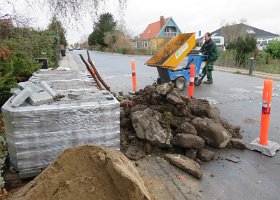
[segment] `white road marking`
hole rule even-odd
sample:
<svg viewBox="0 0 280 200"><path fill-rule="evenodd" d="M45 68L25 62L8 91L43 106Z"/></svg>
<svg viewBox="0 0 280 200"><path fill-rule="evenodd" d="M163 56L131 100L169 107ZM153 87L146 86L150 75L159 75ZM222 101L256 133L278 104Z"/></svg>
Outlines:
<svg viewBox="0 0 280 200"><path fill-rule="evenodd" d="M236 92L243 93L247 93L252 92L243 88L230 88L231 91Z"/></svg>
<svg viewBox="0 0 280 200"><path fill-rule="evenodd" d="M264 86L254 86L254 88L261 89L262 91L263 87Z"/></svg>
<svg viewBox="0 0 280 200"><path fill-rule="evenodd" d="M273 92L272 97L278 97L280 95L275 93L274 93ZM263 94L263 91L254 91L254 92L259 94Z"/></svg>
<svg viewBox="0 0 280 200"><path fill-rule="evenodd" d="M104 79L110 79L120 77L129 77L133 76L130 74L128 75L116 75L104 77Z"/></svg>

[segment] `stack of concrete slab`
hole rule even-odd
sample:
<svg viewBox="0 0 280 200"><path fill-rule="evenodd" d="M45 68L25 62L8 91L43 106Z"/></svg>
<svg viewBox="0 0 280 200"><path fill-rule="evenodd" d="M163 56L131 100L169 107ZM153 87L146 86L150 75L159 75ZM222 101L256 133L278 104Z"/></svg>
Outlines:
<svg viewBox="0 0 280 200"><path fill-rule="evenodd" d="M42 70L37 73L27 82L21 83L18 90L13 90L14 96L9 99L2 108L11 166L19 172L21 177L30 177L35 175L45 168L66 148L86 144L94 144L109 147L116 149L120 149L120 140L119 119L120 113L119 102L107 91L97 89L94 81L85 74L71 71L64 71L63 76L60 71L52 70L46 71ZM17 98L23 101L20 104L12 105ZM32 103L31 98L39 103ZM51 97L51 100L46 101L47 97ZM67 77L63 80L61 76Z"/></svg>

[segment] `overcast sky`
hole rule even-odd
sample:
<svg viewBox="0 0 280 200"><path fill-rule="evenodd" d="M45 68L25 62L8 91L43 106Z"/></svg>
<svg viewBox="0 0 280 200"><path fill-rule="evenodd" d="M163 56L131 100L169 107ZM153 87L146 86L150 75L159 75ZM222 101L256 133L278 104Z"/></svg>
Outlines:
<svg viewBox="0 0 280 200"><path fill-rule="evenodd" d="M148 24L159 20L159 16L172 17L180 28L182 32L196 32L200 30L203 32L216 30L226 23L238 22L242 19L247 19L247 24L273 33L280 34L280 11L279 13L280 4L280 0L268 0L264 1L248 0L234 0L230 1L224 0L202 0L198 1L176 0L167 1L161 0L128 0L126 9L121 15L116 5L116 0L107 0L107 6L103 7L100 12L111 12L117 20L123 19L125 21L127 29L135 35L139 35L144 30ZM67 29L67 38L70 44L79 41L84 34L88 34L92 32L92 18L86 15L83 19L83 25L74 28L72 27ZM33 25L43 28L48 24L51 15L38 10L25 9L21 4L21 12L30 15L30 11L36 20ZM24 1L25 0L20 0L16 2Z"/></svg>

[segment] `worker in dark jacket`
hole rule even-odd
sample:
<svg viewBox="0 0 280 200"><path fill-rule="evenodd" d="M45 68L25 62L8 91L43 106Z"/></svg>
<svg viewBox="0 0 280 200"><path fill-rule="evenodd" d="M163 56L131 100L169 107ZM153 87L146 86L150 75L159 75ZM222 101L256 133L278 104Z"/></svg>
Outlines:
<svg viewBox="0 0 280 200"><path fill-rule="evenodd" d="M200 52L203 54L204 61L206 61L205 67L203 69L202 73L202 77L201 82L205 75L207 75L207 81L205 81L202 83L208 84L212 84L213 82L212 74L214 63L217 59L218 57L218 53L217 48L215 43L211 38L211 34L208 32L207 32L204 37L205 41L201 48Z"/></svg>

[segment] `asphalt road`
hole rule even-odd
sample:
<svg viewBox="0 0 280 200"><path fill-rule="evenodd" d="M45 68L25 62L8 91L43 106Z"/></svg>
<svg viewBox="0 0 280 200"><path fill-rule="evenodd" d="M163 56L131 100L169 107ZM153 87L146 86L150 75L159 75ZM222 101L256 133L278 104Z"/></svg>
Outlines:
<svg viewBox="0 0 280 200"><path fill-rule="evenodd" d="M202 167L204 172L202 180L197 180L180 170L168 164L160 158L154 157L138 162L141 174L146 177L147 181L159 187L153 187L154 192L162 193L159 199L198 199L229 200L234 199L275 200L280 199L278 191L280 182L280 151L272 158L250 150L234 150L215 150L216 154L216 159L208 163L204 163ZM261 108L261 100L263 83L263 79L242 75L214 71L213 75L214 79L214 85L202 85L195 88L195 93L194 97L207 99L215 106L219 108L222 116L233 124L242 126L242 134L246 143L250 142L254 139L259 136L259 132ZM142 88L147 85L152 84L157 77L157 72L156 68L148 67L143 64L149 59L149 56L131 56L97 52L90 52L92 58L99 72L111 87L112 91L122 91L126 93L132 89L130 60L135 59L137 67L136 69L138 88ZM270 129L269 134L269 139L280 144L280 82L274 82ZM84 51L73 51L72 54L79 61L78 53L86 55ZM227 158L241 162L235 163L224 160ZM187 179L182 181L177 178L182 175ZM187 88L182 94L187 95ZM151 180L157 181L158 184L154 184Z"/></svg>

